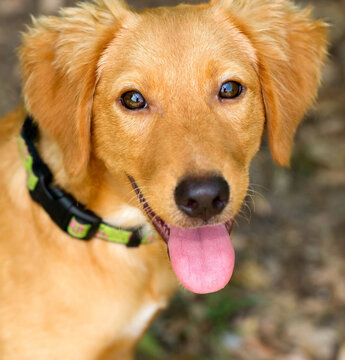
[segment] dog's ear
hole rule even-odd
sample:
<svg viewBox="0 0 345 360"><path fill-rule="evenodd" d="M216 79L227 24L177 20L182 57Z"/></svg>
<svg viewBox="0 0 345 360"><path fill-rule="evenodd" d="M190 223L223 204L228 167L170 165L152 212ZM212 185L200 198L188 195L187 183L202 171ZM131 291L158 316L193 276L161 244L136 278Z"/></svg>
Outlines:
<svg viewBox="0 0 345 360"><path fill-rule="evenodd" d="M310 16L311 8L301 10L287 0L279 0L275 1L267 0L213 0L211 5L219 9L226 10L230 20L247 36L256 51L257 61L256 67L260 77L266 112L269 145L274 160L281 165L288 166L289 164L294 135L297 127L307 109L311 106L315 98L320 79L321 69L326 56L326 41L327 27L324 22L312 20Z"/></svg>
<svg viewBox="0 0 345 360"><path fill-rule="evenodd" d="M65 170L71 175L78 175L86 169L90 154L90 127L93 97L97 78L97 63L103 51L109 42L113 39L123 20L131 12L122 1L97 0L94 4L82 4L75 8L67 8L60 11L59 17L42 17L34 21L33 27L23 36L23 44L20 49L20 55L24 89L23 89L26 107L38 123L41 129L55 138L61 149L63 155Z"/></svg>

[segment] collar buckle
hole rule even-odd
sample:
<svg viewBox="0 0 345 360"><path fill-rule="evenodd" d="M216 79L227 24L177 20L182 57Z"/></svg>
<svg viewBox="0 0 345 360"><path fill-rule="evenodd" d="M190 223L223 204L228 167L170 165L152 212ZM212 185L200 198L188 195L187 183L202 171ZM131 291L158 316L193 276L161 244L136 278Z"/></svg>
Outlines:
<svg viewBox="0 0 345 360"><path fill-rule="evenodd" d="M90 211L85 209L82 205L76 202L71 196L55 186L51 186L44 175L40 173L37 184L34 189L30 191L31 196L36 202L40 203L56 224L64 231L73 237L84 240L91 240L97 232L102 221L101 218Z"/></svg>

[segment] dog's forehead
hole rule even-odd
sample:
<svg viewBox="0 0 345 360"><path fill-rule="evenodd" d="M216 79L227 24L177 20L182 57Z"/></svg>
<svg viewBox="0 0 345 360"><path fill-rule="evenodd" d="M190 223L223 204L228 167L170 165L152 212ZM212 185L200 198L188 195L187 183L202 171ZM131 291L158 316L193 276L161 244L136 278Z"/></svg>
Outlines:
<svg viewBox="0 0 345 360"><path fill-rule="evenodd" d="M208 8L184 5L176 8L161 8L151 10L140 15L136 20L129 24L124 24L123 29L116 35L103 60L103 64L107 63L111 67L116 66L122 69L134 69L142 72L151 72L155 74L179 74L199 72L205 67L210 73L218 67L225 67L230 63L238 68L252 67L256 62L255 52L248 39L226 18L217 18L213 12Z"/></svg>

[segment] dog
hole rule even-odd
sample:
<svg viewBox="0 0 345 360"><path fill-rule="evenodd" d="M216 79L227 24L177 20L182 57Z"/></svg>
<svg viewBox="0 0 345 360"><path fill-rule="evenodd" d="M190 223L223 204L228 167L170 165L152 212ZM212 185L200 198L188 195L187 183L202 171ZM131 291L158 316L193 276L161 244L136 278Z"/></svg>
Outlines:
<svg viewBox="0 0 345 360"><path fill-rule="evenodd" d="M301 10L288 0L214 0L206 4L156 8L137 12L120 0L97 0L61 10L59 16L39 17L26 32L19 53L22 73L24 103L0 121L0 137L1 238L0 245L0 358L4 360L57 359L61 360L132 359L136 344L159 310L165 307L179 284L196 293L210 293L222 289L231 278L235 257L230 238L232 224L247 193L249 166L261 143L265 127L272 156L278 165L288 166L296 128L315 98L326 53L327 25L320 20L312 20L309 9Z"/></svg>

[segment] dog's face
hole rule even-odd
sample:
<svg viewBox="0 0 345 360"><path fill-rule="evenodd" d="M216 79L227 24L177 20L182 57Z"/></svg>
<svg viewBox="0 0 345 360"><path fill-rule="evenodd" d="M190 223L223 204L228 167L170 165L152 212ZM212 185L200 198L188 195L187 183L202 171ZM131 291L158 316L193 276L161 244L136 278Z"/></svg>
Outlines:
<svg viewBox="0 0 345 360"><path fill-rule="evenodd" d="M180 227L190 227L227 222L235 215L240 207L247 190L249 164L259 147L264 127L265 114L259 78L255 64L255 51L249 42L236 28L224 21L216 21L205 11L184 6L167 13L163 10L156 10L142 17L128 28L121 29L101 58L93 111L93 135L95 155L102 159L110 172L128 174L134 179L154 212L168 223ZM200 179L199 184L189 184L197 191L203 191L203 182L215 177L221 178L229 188L229 202L220 191L219 200L226 202L219 213L205 206L205 212L199 216L191 216L192 211L181 211L181 205L188 206L188 198L185 204L180 204L175 194L179 185L187 179ZM132 96L139 104L130 104ZM232 90L226 99L226 89Z"/></svg>
<svg viewBox="0 0 345 360"><path fill-rule="evenodd" d="M128 9L122 2L104 0L95 5L85 5L81 8L63 12L61 19L44 19L27 37L21 53L27 106L42 127L56 139L62 151L66 173L72 176L85 172L91 159L103 164L101 176L117 179L133 201L131 187L135 188L141 203L136 199L135 205L144 208L145 213L169 247L173 267L183 284L195 292L215 291L225 285L231 275L234 261L233 250L229 244L227 232L246 195L250 162L259 148L266 122L271 151L276 163L288 165L295 129L315 95L325 51L325 28L324 23L310 20L308 11L299 11L288 2L220 0L197 6L182 5L176 8L162 8L136 13ZM65 119L57 124L55 117Z"/></svg>

